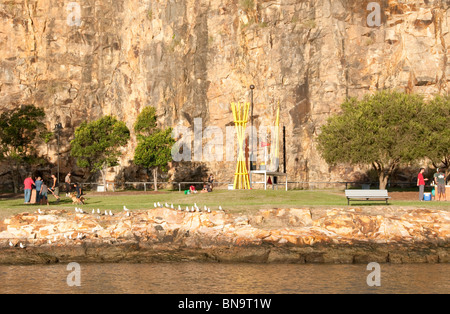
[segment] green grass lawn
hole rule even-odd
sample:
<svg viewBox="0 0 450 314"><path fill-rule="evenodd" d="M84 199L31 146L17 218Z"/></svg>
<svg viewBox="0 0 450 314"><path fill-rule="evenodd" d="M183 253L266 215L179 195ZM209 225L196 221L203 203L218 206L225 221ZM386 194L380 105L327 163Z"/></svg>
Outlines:
<svg viewBox="0 0 450 314"><path fill-rule="evenodd" d="M173 204L177 208L179 204L184 210L186 206L192 206L195 202L201 209L205 205L213 210L217 210L219 205L229 212L234 213L252 213L261 209L282 208L300 208L304 207L313 208L347 208L347 201L342 191L310 191L300 190L296 191L272 190L266 191L262 190L238 191L216 190L212 193L186 195L182 192L174 191L163 191L157 194L147 193L140 193L129 195L119 192L106 195L88 192L86 196L87 201L85 205L79 206L88 212L98 208L103 211L107 209L115 212L122 211L124 205L133 210L144 210L154 208L154 202ZM0 219L22 212L35 212L38 208L45 209L60 209L73 210L76 205L72 205L72 200L62 195L62 201L57 205L53 196L49 196L50 206L29 205L23 204L23 198L19 196L11 199L0 199ZM398 201L392 200L389 205L393 207L411 207L450 210L450 202L428 202ZM351 207L385 206L384 202L352 202Z"/></svg>

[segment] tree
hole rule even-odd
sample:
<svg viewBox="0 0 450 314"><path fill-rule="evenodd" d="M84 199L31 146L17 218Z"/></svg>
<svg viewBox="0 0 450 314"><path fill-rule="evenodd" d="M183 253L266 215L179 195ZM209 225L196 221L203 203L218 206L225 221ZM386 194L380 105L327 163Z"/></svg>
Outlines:
<svg viewBox="0 0 450 314"><path fill-rule="evenodd" d="M106 172L108 167L113 167L118 165L118 159L121 154L120 148L126 145L130 138L130 131L123 121L119 121L114 117L110 116L106 116L98 120L89 123L84 122L75 130L75 137L71 144L71 155L77 159L77 164L79 167L89 169L91 174L100 171L104 185L106 185Z"/></svg>
<svg viewBox="0 0 450 314"><path fill-rule="evenodd" d="M370 96L366 96L360 101L355 98L349 99L342 104L342 112L330 118L327 124L322 127L322 131L318 138L318 148L325 160L330 164L346 163L353 165L372 165L376 171L379 179L380 189L385 189L389 178L401 164L406 164L426 156L426 138L427 134L423 116L426 112L423 97L392 91L382 91Z"/></svg>
<svg viewBox="0 0 450 314"><path fill-rule="evenodd" d="M157 192L157 180L158 168L166 172L168 164L172 159L171 151L175 141L172 137L172 128L162 129L157 129L156 112L153 107L146 107L138 117L134 127L136 133L138 144L135 150L134 163L149 170L151 169L153 173L154 188Z"/></svg>
<svg viewBox="0 0 450 314"><path fill-rule="evenodd" d="M450 170L450 96L436 96L429 104L426 108L427 112L424 116L425 119L424 124L427 128L428 141L427 144L428 145L427 156L433 163L436 168L443 166L446 168L446 174L448 177Z"/></svg>
<svg viewBox="0 0 450 314"><path fill-rule="evenodd" d="M39 160L38 155L36 150L36 146L47 137L48 132L43 121L45 117L45 111L32 105L25 105L2 113L0 117L0 160L6 161L9 165L11 169L14 192L17 193L19 185L19 172L24 163L32 164Z"/></svg>

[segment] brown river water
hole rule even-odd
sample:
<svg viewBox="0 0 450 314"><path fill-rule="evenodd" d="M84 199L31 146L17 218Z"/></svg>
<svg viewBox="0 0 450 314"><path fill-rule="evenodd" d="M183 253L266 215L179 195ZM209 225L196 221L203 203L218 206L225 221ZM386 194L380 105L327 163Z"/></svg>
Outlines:
<svg viewBox="0 0 450 314"><path fill-rule="evenodd" d="M315 293L398 293L406 294L413 293L426 294L431 293L446 294L450 293L450 264L415 264L401 265L381 264L381 287L368 287L367 278L371 272L366 269L367 265L291 265L192 263L159 263L155 264L81 264L79 276L81 286L68 287L67 278L73 269L67 270L67 265L60 264L43 266L0 266L0 294L51 294L55 293L72 294L111 294L116 293L159 294L292 294Z"/></svg>

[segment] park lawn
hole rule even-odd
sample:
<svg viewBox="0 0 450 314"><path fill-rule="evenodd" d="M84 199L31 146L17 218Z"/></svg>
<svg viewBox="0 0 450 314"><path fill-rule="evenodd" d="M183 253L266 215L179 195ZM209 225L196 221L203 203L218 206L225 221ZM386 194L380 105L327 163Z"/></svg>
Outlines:
<svg viewBox="0 0 450 314"><path fill-rule="evenodd" d="M44 210L48 209L69 210L73 211L75 207L79 207L90 213L92 209L109 210L116 212L122 211L124 205L131 210L146 210L154 208L154 202L173 204L176 209L179 205L184 209L188 206L193 206L195 202L201 209L205 206L209 207L213 212L220 206L229 213L243 213L247 214L254 213L261 209L284 208L348 208L343 191L325 191L317 190L313 191L299 190L290 191L278 190L254 190L238 191L216 190L212 193L186 195L182 192L174 191L162 191L158 193L135 193L130 195L125 192L109 193L105 196L100 193L92 193L88 192L85 196L87 200L85 205L81 206L72 205L72 201L63 195L60 203L56 205L54 196L50 196L50 205L28 205L23 203L23 198L5 199L0 200L0 220L18 213L29 212L34 212L39 208ZM389 206L396 207L442 209L447 211L450 207L450 202L426 202L402 201L391 201ZM352 202L350 207L381 206L387 206L382 202Z"/></svg>

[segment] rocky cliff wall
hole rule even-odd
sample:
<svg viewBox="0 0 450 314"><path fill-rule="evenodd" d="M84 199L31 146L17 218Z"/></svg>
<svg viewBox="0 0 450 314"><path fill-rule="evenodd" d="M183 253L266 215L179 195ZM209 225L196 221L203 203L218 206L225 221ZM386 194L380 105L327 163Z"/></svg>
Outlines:
<svg viewBox="0 0 450 314"><path fill-rule="evenodd" d="M255 84L255 126L273 125L276 102L281 104L281 122L287 129L287 165L293 181L336 181L355 178L354 168L330 168L319 156L314 143L315 136L329 115L339 110L340 103L348 96L358 96L383 88L398 88L427 95L448 92L448 56L450 1L282 0L83 0L73 1L51 0L3 0L0 4L0 110L31 103L46 109L49 128L59 121L63 122L63 169L68 170L74 163L68 158L69 142L74 130L82 121L95 119L106 114L116 115L131 128L140 110L147 105L155 106L162 126L186 126L193 129L194 118L201 118L203 126L217 126L223 129L233 121L229 104L233 101L247 101L249 97L248 86ZM217 180L231 181L235 165L229 162L210 162L205 164L206 169L216 174ZM125 150L121 167L127 167L135 144L133 140ZM369 4L378 3L380 8L380 24L372 25L368 20L377 23L376 7ZM55 161L56 143L50 143L48 155ZM189 179L189 173L184 173L177 180Z"/></svg>

